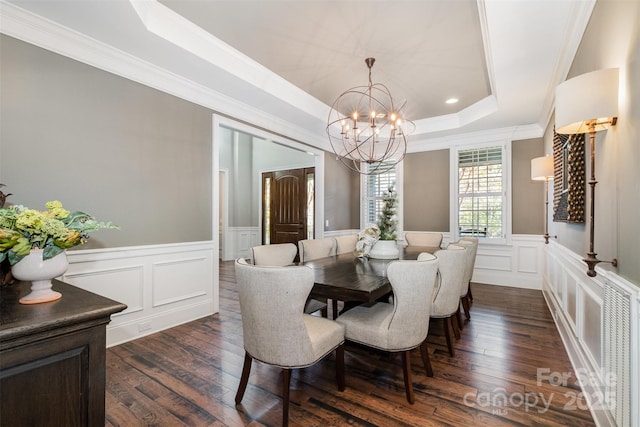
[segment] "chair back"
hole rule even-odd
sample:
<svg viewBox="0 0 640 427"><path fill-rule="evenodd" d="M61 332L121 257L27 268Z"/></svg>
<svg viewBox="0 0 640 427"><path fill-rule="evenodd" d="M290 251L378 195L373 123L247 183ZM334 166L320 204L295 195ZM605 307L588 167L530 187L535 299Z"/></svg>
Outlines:
<svg viewBox="0 0 640 427"><path fill-rule="evenodd" d="M399 261L392 262L387 269L387 276L392 287L394 297L393 301L394 307L389 324L387 337L388 349L395 350L411 349L417 347L426 339L429 327L429 314L431 310L434 289L439 260L432 256L431 259Z"/></svg>
<svg viewBox="0 0 640 427"><path fill-rule="evenodd" d="M247 353L256 359L269 364L285 367L297 367L306 365L315 361L311 340L305 326L303 310L308 296L313 286L314 277L311 269L303 266L273 267L266 267L247 264L243 258L238 258L235 263L236 279L238 284L243 333L244 347Z"/></svg>
<svg viewBox="0 0 640 427"><path fill-rule="evenodd" d="M323 239L313 239L299 240L298 245L300 258L300 262L305 262L320 258L332 256L336 254L336 238L325 238Z"/></svg>
<svg viewBox="0 0 640 427"><path fill-rule="evenodd" d="M443 238L443 234L436 232L405 232L405 240L408 246L418 246L435 247L439 248L442 242Z"/></svg>
<svg viewBox="0 0 640 427"><path fill-rule="evenodd" d="M336 243L336 254L353 253L356 247L356 244L358 240L358 235L356 234L351 235L339 236L335 237Z"/></svg>
<svg viewBox="0 0 640 427"><path fill-rule="evenodd" d="M440 284L431 309L431 317L448 317L458 310L460 302L460 291L462 288L465 275L465 260L467 253L465 247L452 244L448 246L446 250L438 250L434 255L438 258L439 264L438 268Z"/></svg>
<svg viewBox="0 0 640 427"><path fill-rule="evenodd" d="M455 244L467 248L468 253L465 262L465 276L463 280L463 287L460 295L463 296L467 294L468 290L468 285L472 278L474 270L476 255L477 255L478 239L476 238L462 238Z"/></svg>
<svg viewBox="0 0 640 427"><path fill-rule="evenodd" d="M293 262L297 253L297 248L295 244L291 243L284 243L280 244L272 244L255 246L251 248L252 254L253 264L260 266L284 266L291 265Z"/></svg>

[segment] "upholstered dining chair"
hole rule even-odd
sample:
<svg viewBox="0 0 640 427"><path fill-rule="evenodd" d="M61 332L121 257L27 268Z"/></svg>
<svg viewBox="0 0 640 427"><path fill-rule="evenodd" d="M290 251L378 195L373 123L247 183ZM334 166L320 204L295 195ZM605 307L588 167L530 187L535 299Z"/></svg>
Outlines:
<svg viewBox="0 0 640 427"><path fill-rule="evenodd" d="M405 240L408 246L419 246L434 247L439 248L442 242L443 238L443 234L436 232L405 232Z"/></svg>
<svg viewBox="0 0 640 427"><path fill-rule="evenodd" d="M387 267L387 274L394 296L392 303L378 302L371 306L357 306L339 316L335 321L345 326L345 335L347 340L385 351L402 353L403 374L407 401L413 405L414 399L411 371L410 351L420 346L423 362L428 376L434 376L428 355L426 339L429 326L429 315L431 308L438 265L438 260L432 255L426 254L421 260L394 261Z"/></svg>
<svg viewBox="0 0 640 427"><path fill-rule="evenodd" d="M460 293L460 300L467 320L470 320L471 292L470 284L473 273L477 251L478 243L478 239L472 237L470 238L462 238L455 244L467 248L467 255L465 261L465 275ZM463 329L462 317L458 308L457 316L460 329Z"/></svg>
<svg viewBox="0 0 640 427"><path fill-rule="evenodd" d="M344 327L332 320L302 313L304 304L313 286L314 278L312 270L303 266L269 267L251 265L241 258L235 261L236 280L238 285L245 355L242 373L235 399L237 405L242 401L248 383L252 361L254 360L282 368L283 426L288 425L290 376L292 369L308 367L318 362L335 350L336 354L336 379L339 391L344 390Z"/></svg>
<svg viewBox="0 0 640 427"><path fill-rule="evenodd" d="M295 244L291 243L260 245L252 247L252 257L254 265L263 266L285 266L292 265L298 250ZM308 298L304 310L305 313L310 314L321 310L323 317L327 317L327 303L312 298Z"/></svg>
<svg viewBox="0 0 640 427"><path fill-rule="evenodd" d="M300 262L305 262L320 258L336 255L336 250L337 244L335 238L324 238L322 239L307 239L298 241L298 245ZM324 308L321 308L323 317L328 317L328 309L327 311L328 300L321 301L317 300L313 300L316 301L311 308L321 307L319 304L324 304ZM333 311L333 318L336 319L337 307L337 301L333 301L332 307Z"/></svg>
<svg viewBox="0 0 640 427"><path fill-rule="evenodd" d="M322 239L312 239L300 240L298 243L300 262L305 262L320 258L332 256L336 254L337 243L335 238L324 238Z"/></svg>
<svg viewBox="0 0 640 427"><path fill-rule="evenodd" d="M336 253L338 254L349 253L353 253L356 247L356 244L358 240L358 234L354 234L350 235L339 236L335 237L336 243Z"/></svg>
<svg viewBox="0 0 640 427"><path fill-rule="evenodd" d="M454 357L455 353L451 337L450 327L452 329L456 337L459 337L458 322L456 317L460 303L460 290L464 281L466 249L465 247L451 244L446 249L437 251L433 254L438 258L439 286L431 309L430 316L433 320L434 318L442 319L444 328L446 342L450 356Z"/></svg>
<svg viewBox="0 0 640 427"><path fill-rule="evenodd" d="M255 246L251 248L253 264L263 266L283 266L292 265L297 253L297 248L295 244L291 243L284 243L280 244L272 244Z"/></svg>
<svg viewBox="0 0 640 427"><path fill-rule="evenodd" d="M468 241L474 243L474 249L473 264L471 270L471 274L469 277L468 299L471 304L473 302L473 298L470 285L473 274L474 269L475 267L475 263L477 256L477 249L479 241L480 240L476 237L471 237L465 236L460 239L461 242Z"/></svg>

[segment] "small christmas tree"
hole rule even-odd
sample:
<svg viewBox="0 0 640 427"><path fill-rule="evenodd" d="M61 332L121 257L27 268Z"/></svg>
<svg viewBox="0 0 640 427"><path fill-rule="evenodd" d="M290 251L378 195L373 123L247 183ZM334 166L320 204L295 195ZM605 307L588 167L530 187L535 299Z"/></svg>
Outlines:
<svg viewBox="0 0 640 427"><path fill-rule="evenodd" d="M383 207L378 216L377 224L380 230L380 240L396 240L397 214L397 208L398 198L393 186L390 186L384 194L382 199L384 203Z"/></svg>

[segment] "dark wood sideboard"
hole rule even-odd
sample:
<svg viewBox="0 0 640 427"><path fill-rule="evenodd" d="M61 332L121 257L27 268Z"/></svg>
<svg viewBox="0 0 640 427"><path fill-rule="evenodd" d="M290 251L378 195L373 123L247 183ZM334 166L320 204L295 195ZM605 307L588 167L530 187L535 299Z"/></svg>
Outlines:
<svg viewBox="0 0 640 427"><path fill-rule="evenodd" d="M105 426L105 376L106 326L110 321L111 315L126 309L126 305L54 279L52 288L62 293L62 299L53 302L31 305L18 304L18 299L29 293L30 282L20 282L0 288L0 426Z"/></svg>

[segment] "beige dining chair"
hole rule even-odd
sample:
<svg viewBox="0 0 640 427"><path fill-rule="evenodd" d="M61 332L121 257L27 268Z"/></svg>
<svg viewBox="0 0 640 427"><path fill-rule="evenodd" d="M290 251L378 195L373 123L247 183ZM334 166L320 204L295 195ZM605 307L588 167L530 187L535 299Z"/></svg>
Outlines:
<svg viewBox="0 0 640 427"><path fill-rule="evenodd" d="M336 248L337 244L335 238L325 238L321 239L310 239L300 240L298 243L300 262L305 262L320 258L332 256L336 254Z"/></svg>
<svg viewBox="0 0 640 427"><path fill-rule="evenodd" d="M451 244L445 249L436 251L434 255L438 258L439 264L438 269L439 275L439 284L436 295L431 308L430 317L433 319L442 319L449 354L453 357L455 353L452 342L450 329L452 329L456 337L459 337L458 323L456 315L460 304L460 290L464 281L465 273L464 261L467 254L465 247Z"/></svg>
<svg viewBox="0 0 640 427"><path fill-rule="evenodd" d="M302 313L304 305L314 283L314 276L311 269L303 266L269 267L251 265L241 258L235 261L236 278L238 286L245 357L240 381L235 399L236 404L240 404L246 390L253 360L282 368L283 426L288 425L290 376L292 369L308 367L315 364L335 350L336 364L336 379L339 391L343 391L345 387L344 376L344 327L335 321Z"/></svg>
<svg viewBox="0 0 640 427"><path fill-rule="evenodd" d="M259 245L251 248L253 264L260 266L285 266L292 265L298 250L295 244L291 243L284 243L280 244ZM327 317L327 303L309 297L303 311L309 314L321 311L323 317Z"/></svg>
<svg viewBox="0 0 640 427"><path fill-rule="evenodd" d="M336 248L337 244L335 238L324 238L322 239L307 239L298 241L299 257L301 263L310 261L317 259L336 255ZM319 307L317 303L324 304L324 308L321 308L323 317L328 317L328 300L325 299L324 301L314 300L317 301L312 308ZM333 301L332 308L333 311L332 316L335 320L337 312L337 301Z"/></svg>
<svg viewBox="0 0 640 427"><path fill-rule="evenodd" d="M440 248L443 238L443 234L436 232L405 232L405 240L408 246L420 246Z"/></svg>
<svg viewBox="0 0 640 427"><path fill-rule="evenodd" d="M350 253L354 253L358 239L358 234L354 234L350 235L339 236L335 237L336 243L336 254Z"/></svg>
<svg viewBox="0 0 640 427"><path fill-rule="evenodd" d="M477 256L477 250L479 242L479 239L476 237L463 237L459 240L462 241L469 241L475 243L475 251L473 259L473 265L471 269L471 274L469 283L468 296L469 302L471 303L473 302L473 298L470 285L473 276L473 272L475 267L475 263Z"/></svg>
<svg viewBox="0 0 640 427"><path fill-rule="evenodd" d="M463 281L460 296L461 303L467 320L470 320L471 292L470 284L474 269L477 252L478 242L478 238L470 237L459 239L456 244L467 248L468 253L465 262L465 277ZM461 314L458 308L457 316L460 329L463 329L463 323Z"/></svg>
<svg viewBox="0 0 640 427"><path fill-rule="evenodd" d="M251 248L253 264L263 266L283 266L292 265L297 253L297 248L295 244L291 243L282 243L280 244L259 245Z"/></svg>
<svg viewBox="0 0 640 427"><path fill-rule="evenodd" d="M345 326L345 335L347 340L388 352L401 352L406 396L408 402L414 404L414 398L411 371L411 350L420 347L423 363L428 376L434 376L428 355L426 339L429 327L429 315L432 303L437 270L439 261L432 255L425 253L423 258L419 260L394 261L387 267L387 274L394 296L392 303L378 302L370 306L357 306L340 315L335 321Z"/></svg>

